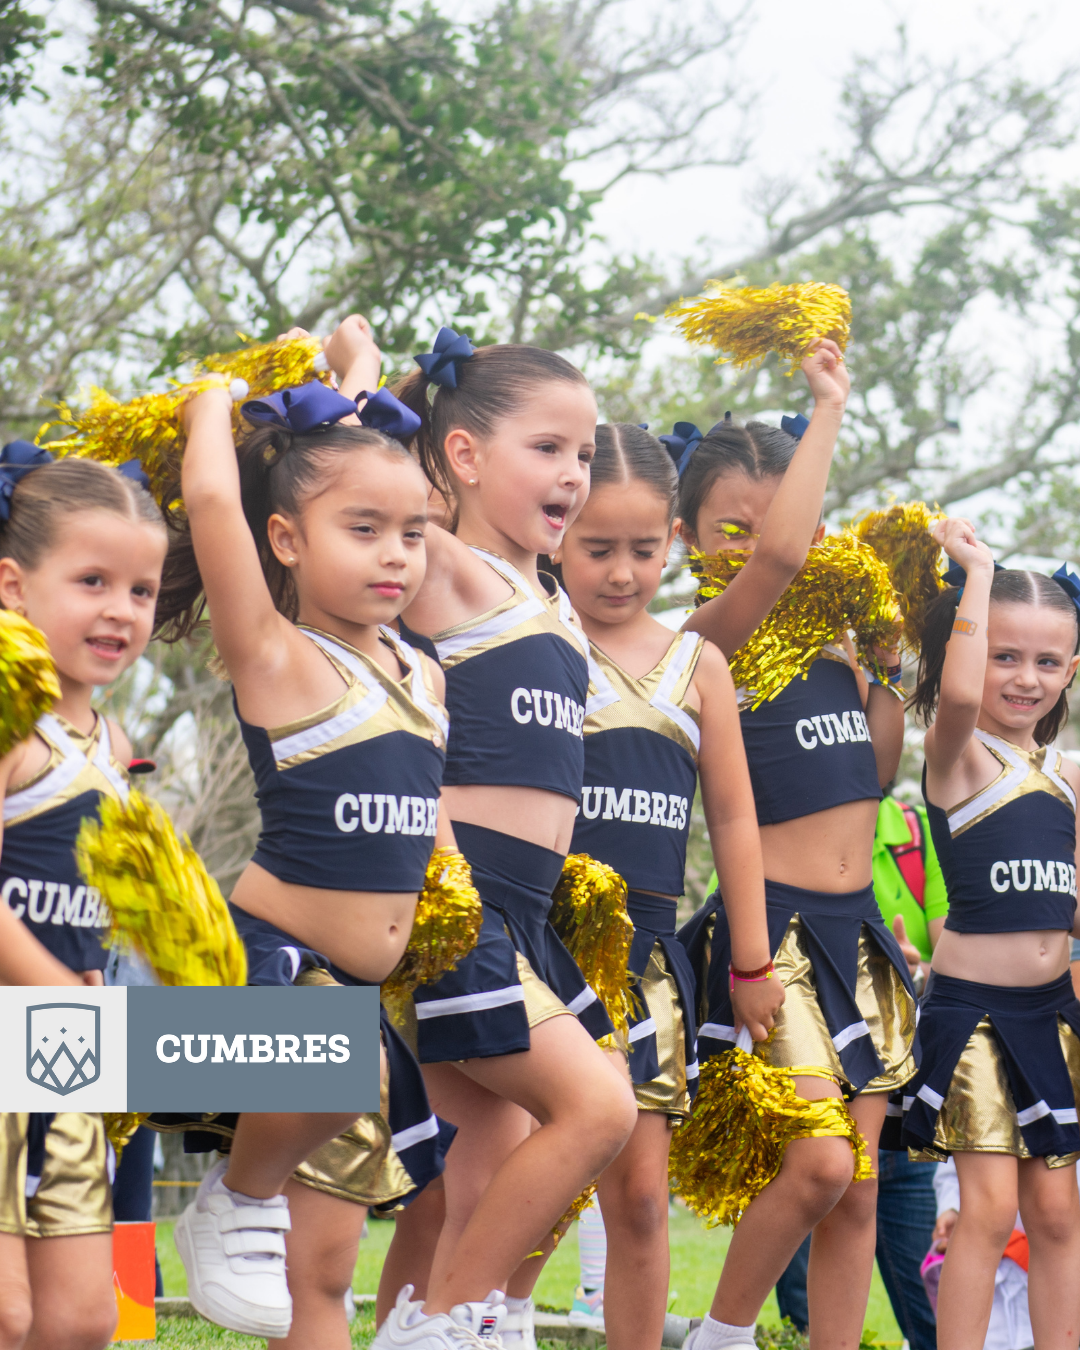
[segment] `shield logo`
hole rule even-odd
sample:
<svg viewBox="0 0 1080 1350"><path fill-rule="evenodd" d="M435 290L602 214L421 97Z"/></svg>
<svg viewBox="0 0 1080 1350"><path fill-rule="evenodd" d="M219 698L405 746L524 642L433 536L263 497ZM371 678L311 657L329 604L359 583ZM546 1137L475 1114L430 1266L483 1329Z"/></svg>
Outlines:
<svg viewBox="0 0 1080 1350"><path fill-rule="evenodd" d="M100 1075L99 1049L100 1029L100 1008L94 1005L54 1003L27 1007L27 1046L26 1073L31 1081L62 1096L97 1081Z"/></svg>

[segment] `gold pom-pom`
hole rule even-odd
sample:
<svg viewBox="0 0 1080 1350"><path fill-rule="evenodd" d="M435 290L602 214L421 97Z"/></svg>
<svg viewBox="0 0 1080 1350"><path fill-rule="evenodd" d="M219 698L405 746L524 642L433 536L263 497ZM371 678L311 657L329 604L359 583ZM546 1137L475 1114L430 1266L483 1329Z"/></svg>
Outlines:
<svg viewBox="0 0 1080 1350"><path fill-rule="evenodd" d="M57 405L58 418L43 427L38 438L53 425L71 428L75 434L49 444L49 449L57 454L92 458L116 466L137 458L150 480L150 492L160 502L167 484L178 472L185 434L179 420L182 404L193 394L220 382L206 377L210 374L245 380L252 399L317 378L329 383L329 371L316 369L316 357L321 351L321 341L309 337L271 343L258 343L235 351L207 356L196 365L196 378L186 385L175 384L167 391L142 395L123 404L102 388L91 387L89 406L78 412L65 402ZM240 431L241 423L238 403L233 412L234 434Z"/></svg>
<svg viewBox="0 0 1080 1350"><path fill-rule="evenodd" d="M552 1230L553 1247L557 1247L568 1230L571 1223L581 1217L582 1213L586 1210L596 1194L597 1186L595 1182L588 1185L575 1199Z"/></svg>
<svg viewBox="0 0 1080 1350"><path fill-rule="evenodd" d="M917 655L920 650L927 609L943 588L941 570L942 550L930 533L930 526L946 517L944 512L931 510L924 501L912 501L869 512L853 522L851 527L855 536L870 546L886 565L900 602L904 625L901 641L907 650Z"/></svg>
<svg viewBox="0 0 1080 1350"><path fill-rule="evenodd" d="M731 660L731 672L737 686L752 692L754 709L779 694L795 677L803 676L824 647L841 642L849 629L854 629L859 656L884 682L888 676L872 649L892 650L898 638L901 624L900 606L886 566L871 547L849 534L827 537L809 550L807 561L761 625ZM695 602L699 605L722 593L752 555L745 550L730 550L713 555L691 554L690 569L700 583Z"/></svg>
<svg viewBox="0 0 1080 1350"><path fill-rule="evenodd" d="M692 1117L674 1133L668 1174L673 1188L710 1227L720 1224L736 1225L751 1202L778 1175L787 1145L791 1140L813 1137L840 1137L849 1140L855 1156L854 1181L867 1180L873 1173L865 1142L842 1097L828 1097L810 1101L798 1096L793 1085L794 1071L770 1066L756 1056L735 1048L703 1063Z"/></svg>
<svg viewBox="0 0 1080 1350"><path fill-rule="evenodd" d="M851 308L848 293L840 286L824 283L774 284L764 288L742 287L737 289L717 280L707 284L718 289L713 293L669 307L667 317L676 319L679 331L690 342L712 346L730 355L718 357L717 364L732 362L742 369L773 351L790 363L788 374L792 374L818 339L831 338L844 351L850 335Z"/></svg>
<svg viewBox="0 0 1080 1350"><path fill-rule="evenodd" d="M426 870L424 886L418 899L409 941L401 960L382 986L382 1000L392 1012L421 984L430 984L452 969L476 946L482 923L482 905L478 892L472 883L471 870L463 854L451 848L443 847L434 850Z"/></svg>
<svg viewBox="0 0 1080 1350"><path fill-rule="evenodd" d="M114 1150L116 1165L120 1162L124 1148L134 1135L139 1127L149 1119L149 1113L103 1113L103 1119L106 1135Z"/></svg>
<svg viewBox="0 0 1080 1350"><path fill-rule="evenodd" d="M179 838L164 810L134 790L125 804L107 797L99 806L99 818L88 817L83 823L76 844L77 863L88 885L98 887L111 913L111 939L131 945L144 955L163 986L237 986L247 983L246 953L218 886L185 835Z"/></svg>
<svg viewBox="0 0 1080 1350"><path fill-rule="evenodd" d="M61 692L55 666L45 637L33 624L13 611L0 608L0 758L31 735L38 717L49 710L59 697Z"/></svg>
<svg viewBox="0 0 1080 1350"><path fill-rule="evenodd" d="M626 909L627 889L624 879L610 867L584 854L570 854L565 861L560 879L554 891L550 922L578 964L587 982L601 1000L616 1030L625 1034L635 1002L628 975L628 959L635 929Z"/></svg>

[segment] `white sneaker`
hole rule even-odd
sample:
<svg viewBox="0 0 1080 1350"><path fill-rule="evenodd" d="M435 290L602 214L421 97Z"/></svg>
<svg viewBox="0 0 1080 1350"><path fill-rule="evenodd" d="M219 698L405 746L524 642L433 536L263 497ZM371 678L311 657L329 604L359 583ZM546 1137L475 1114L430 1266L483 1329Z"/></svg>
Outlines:
<svg viewBox="0 0 1080 1350"><path fill-rule="evenodd" d="M370 1350L395 1350L399 1347L406 1347L410 1350L464 1350L467 1346L479 1350L503 1350L504 1343L499 1333L507 1312L501 1291L492 1291L485 1301L460 1304L453 1307L448 1314L424 1314L422 1302L410 1302L414 1286L406 1285L399 1293L395 1307L380 1326Z"/></svg>
<svg viewBox="0 0 1080 1350"><path fill-rule="evenodd" d="M535 1305L530 1297L521 1309L516 1311L508 1308L500 1329L500 1333L505 1350L537 1350L535 1331Z"/></svg>
<svg viewBox="0 0 1080 1350"><path fill-rule="evenodd" d="M193 1202L182 1213L175 1226L174 1239L187 1275L189 1299L196 1310L210 1321L233 1331L270 1338L283 1338L291 1327L292 1303L287 1284L284 1233L290 1230L289 1204L283 1195L261 1204L246 1203L220 1183L229 1163L223 1158L202 1180Z"/></svg>

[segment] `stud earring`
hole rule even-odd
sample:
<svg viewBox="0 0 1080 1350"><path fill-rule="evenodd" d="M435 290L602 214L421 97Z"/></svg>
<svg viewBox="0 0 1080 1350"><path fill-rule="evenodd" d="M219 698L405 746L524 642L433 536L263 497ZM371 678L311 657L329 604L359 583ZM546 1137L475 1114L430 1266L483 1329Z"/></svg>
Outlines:
<svg viewBox="0 0 1080 1350"><path fill-rule="evenodd" d="M477 486L477 479L471 479L467 481L469 486Z"/></svg>

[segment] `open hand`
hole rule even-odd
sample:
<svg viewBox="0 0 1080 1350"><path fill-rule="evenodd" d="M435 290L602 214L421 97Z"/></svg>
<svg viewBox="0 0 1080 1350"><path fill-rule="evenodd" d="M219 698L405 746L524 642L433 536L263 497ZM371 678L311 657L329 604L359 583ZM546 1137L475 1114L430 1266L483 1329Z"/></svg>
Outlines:
<svg viewBox="0 0 1080 1350"><path fill-rule="evenodd" d="M819 339L811 352L801 363L816 404L829 405L843 412L850 390L850 380L842 352L836 342L830 339Z"/></svg>

